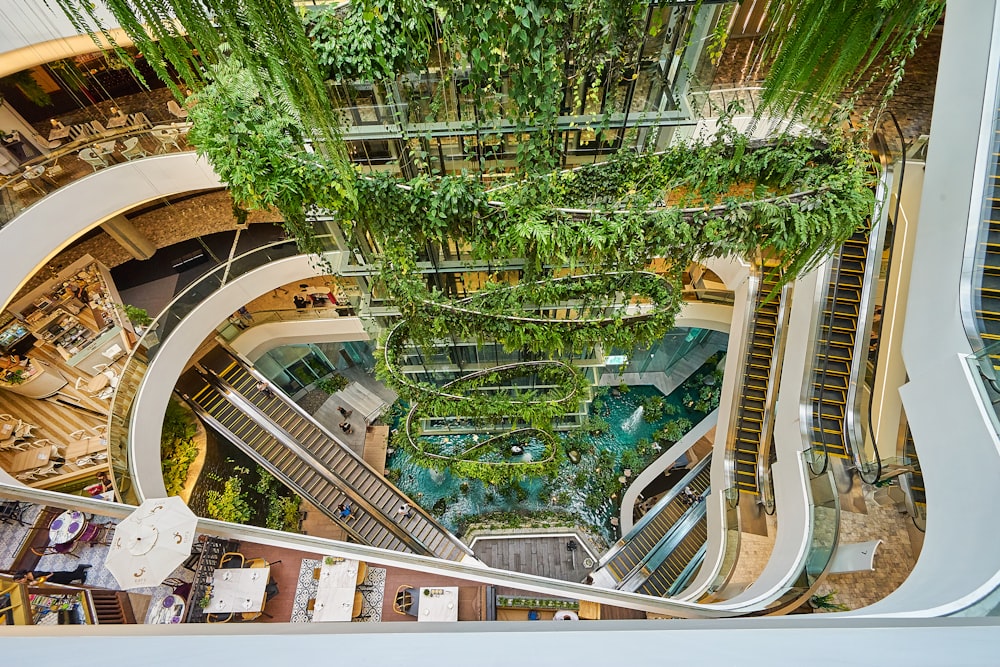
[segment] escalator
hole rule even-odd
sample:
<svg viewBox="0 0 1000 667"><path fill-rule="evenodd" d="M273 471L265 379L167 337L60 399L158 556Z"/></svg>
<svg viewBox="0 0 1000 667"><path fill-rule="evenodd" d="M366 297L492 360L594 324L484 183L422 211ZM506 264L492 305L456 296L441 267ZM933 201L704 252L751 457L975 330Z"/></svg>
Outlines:
<svg viewBox="0 0 1000 667"><path fill-rule="evenodd" d="M868 218L865 225L844 242L832 266L825 293L815 348L811 398L811 444L825 468L829 457L858 460L850 443L860 441L860 428L855 422L856 401L855 390L859 374L866 370L871 321L869 314L869 295L875 271L873 265L881 258L875 249L882 248L881 239L872 237L872 218ZM857 437L851 434L856 427L859 431Z"/></svg>
<svg viewBox="0 0 1000 667"><path fill-rule="evenodd" d="M677 533L678 539L673 543L663 545L656 553L652 554L648 564L651 571L637 587L625 586L624 590L634 590L639 593L653 596L662 597L674 594L692 575L704 556L707 537L706 502L699 502L692 506L678 527Z"/></svg>
<svg viewBox="0 0 1000 667"><path fill-rule="evenodd" d="M217 347L200 360L198 368L188 370L180 379L177 389L203 419L287 485L321 509L325 514L342 526L354 540L377 547L428 555L450 560L460 560L471 553L459 540L439 525L383 477L291 401L276 392L270 397L257 390L256 385L261 379L223 349ZM413 517L399 521L395 517L396 509L405 502L413 507ZM341 519L336 507L348 502L356 511L346 520Z"/></svg>
<svg viewBox="0 0 1000 667"><path fill-rule="evenodd" d="M776 394L780 362L780 336L790 288L786 286L774 294L781 278L777 271L764 267L758 276L752 319L749 325L743 369L742 385L734 418L730 448L735 476L735 486L742 491L759 495L763 470L759 469L770 459L770 447L764 446L770 443L773 399Z"/></svg>
<svg viewBox="0 0 1000 667"><path fill-rule="evenodd" d="M701 461L690 471L624 536L603 556L592 576L597 584L620 588L621 583L634 575L662 543L681 519L692 508L684 501L682 491L688 485L697 496L707 495L709 489L711 454Z"/></svg>
<svg viewBox="0 0 1000 667"><path fill-rule="evenodd" d="M974 330L969 332L973 348L980 352L980 367L991 394L1000 395L1000 297L1000 109L998 109L994 124L989 171L984 190L984 197L972 268L972 305L974 312ZM1000 411L994 401L994 406L1000 415Z"/></svg>

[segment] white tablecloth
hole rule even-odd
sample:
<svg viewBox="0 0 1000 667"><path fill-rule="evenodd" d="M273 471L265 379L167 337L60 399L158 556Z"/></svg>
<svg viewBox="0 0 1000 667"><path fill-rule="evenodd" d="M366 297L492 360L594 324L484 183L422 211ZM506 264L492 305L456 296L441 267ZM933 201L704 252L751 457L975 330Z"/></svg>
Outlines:
<svg viewBox="0 0 1000 667"><path fill-rule="evenodd" d="M217 569L213 574L212 588L209 605L204 610L208 613L239 613L260 611L264 604L265 589L269 578L269 567L259 568Z"/></svg>
<svg viewBox="0 0 1000 667"><path fill-rule="evenodd" d="M350 621L352 617L353 605L356 588L356 580L359 564L357 560L345 559L331 564L324 563L321 567L312 620L316 622L331 621Z"/></svg>
<svg viewBox="0 0 1000 667"><path fill-rule="evenodd" d="M458 587L430 587L420 589L417 601L417 621L458 621Z"/></svg>

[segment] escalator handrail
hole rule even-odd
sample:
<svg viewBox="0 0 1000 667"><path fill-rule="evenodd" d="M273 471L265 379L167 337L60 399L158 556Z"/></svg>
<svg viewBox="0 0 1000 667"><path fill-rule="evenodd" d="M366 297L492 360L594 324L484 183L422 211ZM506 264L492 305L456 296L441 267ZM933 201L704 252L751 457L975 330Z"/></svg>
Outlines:
<svg viewBox="0 0 1000 667"><path fill-rule="evenodd" d="M356 465L366 469L382 483L398 496L402 502L409 504L413 513L420 515L426 522L435 526L443 535L447 535L455 547L469 555L473 555L473 551L460 540L448 531L429 515L426 510L410 498L370 465L339 438L324 427L311 415L295 402L288 399L283 392L275 391L272 395L310 424L338 446L346 454L353 459ZM229 355L244 371L257 380L267 382L265 377L230 351L226 350ZM211 369L207 369L215 379L233 392L241 394L236 388ZM276 424L289 438L295 439L287 430ZM258 410L262 417L271 421L267 415ZM342 488L346 495L357 495L348 492L346 488ZM348 484L348 488L353 489L353 485ZM390 521L394 526L398 522Z"/></svg>
<svg viewBox="0 0 1000 667"><path fill-rule="evenodd" d="M684 488L692 482L705 468L709 466L713 455L710 453L700 461L658 501L632 528L628 533L621 538L601 557L595 570L603 568L617 556L632 539L641 534L645 527L655 519L657 515L682 493Z"/></svg>
<svg viewBox="0 0 1000 667"><path fill-rule="evenodd" d="M253 417L257 424L274 436L279 442L335 487L354 501L358 507L376 519L379 523L416 553L427 555L435 555L432 549L400 527L398 523L384 514L382 510L354 490L351 485L338 474L328 468L311 452L300 445L297 441L240 393L229 388L213 374L201 374L204 380L226 398L227 401L246 414Z"/></svg>
<svg viewBox="0 0 1000 667"><path fill-rule="evenodd" d="M689 508L641 562L636 565L619 583L617 588L621 590L635 591L659 568L670 558L679 546L697 524L705 519L707 512L707 496L699 496L698 500Z"/></svg>

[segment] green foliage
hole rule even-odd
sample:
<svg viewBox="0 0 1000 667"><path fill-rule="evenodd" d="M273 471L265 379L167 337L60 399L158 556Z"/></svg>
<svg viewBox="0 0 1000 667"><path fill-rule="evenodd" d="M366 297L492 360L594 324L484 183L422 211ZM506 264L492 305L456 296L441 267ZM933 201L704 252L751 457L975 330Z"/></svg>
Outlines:
<svg viewBox="0 0 1000 667"><path fill-rule="evenodd" d="M368 0L364 2L352 2L345 7L325 8L310 18L309 34L320 65L327 79L338 81L363 81L368 82L392 80L400 73L418 71L425 68L429 54L428 6L421 13L399 12L398 3L390 0Z"/></svg>
<svg viewBox="0 0 1000 667"><path fill-rule="evenodd" d="M197 457L199 451L194 439L197 429L193 415L175 399L171 398L165 411L161 436L161 466L165 488L168 496L178 495L183 488L191 464Z"/></svg>
<svg viewBox="0 0 1000 667"><path fill-rule="evenodd" d="M301 500L298 496L283 496L274 498L270 503L265 521L265 527L288 532L298 532L299 520L299 512Z"/></svg>
<svg viewBox="0 0 1000 667"><path fill-rule="evenodd" d="M190 109L189 116L194 123L187 139L209 160L219 177L227 183L230 193L239 208L253 210L279 209L286 232L295 237L302 251L318 253L322 249L318 244L311 224L307 223L305 212L307 205L342 210L351 208L354 199L352 166L336 152L331 156L303 150L305 136L298 114L288 105L263 94L258 79L237 57L231 57L206 72L209 82L196 95L197 103Z"/></svg>
<svg viewBox="0 0 1000 667"><path fill-rule="evenodd" d="M152 319L149 315L146 309L126 304L119 306L127 318L132 324L145 327L152 323Z"/></svg>
<svg viewBox="0 0 1000 667"><path fill-rule="evenodd" d="M761 46L763 59L771 61L764 87L761 112L779 116L827 114L831 103L847 92L854 100L885 72L890 73L882 91L883 105L893 93L902 77L906 61L915 52L918 39L926 35L937 22L945 8L944 0L800 0L796 2L771 2L768 9L771 32Z"/></svg>
<svg viewBox="0 0 1000 667"><path fill-rule="evenodd" d="M315 383L315 387L329 394L333 394L343 390L350 384L349 380L339 373L335 373L319 380Z"/></svg>
<svg viewBox="0 0 1000 667"><path fill-rule="evenodd" d="M232 476L226 479L223 491L210 490L206 494L206 511L210 518L228 522L245 524L249 522L253 515L253 512L242 489L242 476ZM244 468L233 469L245 475L249 471Z"/></svg>

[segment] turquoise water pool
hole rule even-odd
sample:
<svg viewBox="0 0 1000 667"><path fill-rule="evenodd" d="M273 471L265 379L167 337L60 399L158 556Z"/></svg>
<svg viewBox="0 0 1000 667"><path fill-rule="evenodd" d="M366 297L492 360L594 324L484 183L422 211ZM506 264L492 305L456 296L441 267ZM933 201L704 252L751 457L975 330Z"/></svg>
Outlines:
<svg viewBox="0 0 1000 667"><path fill-rule="evenodd" d="M696 425L707 413L685 406L707 381L719 381L713 375L713 367L706 364L667 397L666 401L674 407L675 413L652 422L646 422L642 405L644 399L663 395L653 386L632 386L629 391L608 393L592 406L592 415L605 421L608 427L603 433L580 435L585 443L581 449L589 449L577 464L564 460L555 479L543 478L528 479L506 489L490 486L479 480L459 477L448 471L429 470L413 463L407 452L397 449L387 460L387 467L398 474L397 485L415 501L438 517L449 530L460 532L469 518L496 512L526 513L553 510L570 513L580 523L591 526L607 539L617 539L617 534L609 519L616 514L619 498L612 498L622 486L618 479L622 475L621 456L643 440L651 441L655 433L669 422L683 418ZM471 445L468 435L440 437L439 447L455 451ZM647 464L673 441L662 441L643 447L647 452L640 467ZM544 456L543 447L529 447L522 456ZM641 470L637 468L632 470L633 477ZM566 434L559 436L565 442Z"/></svg>

